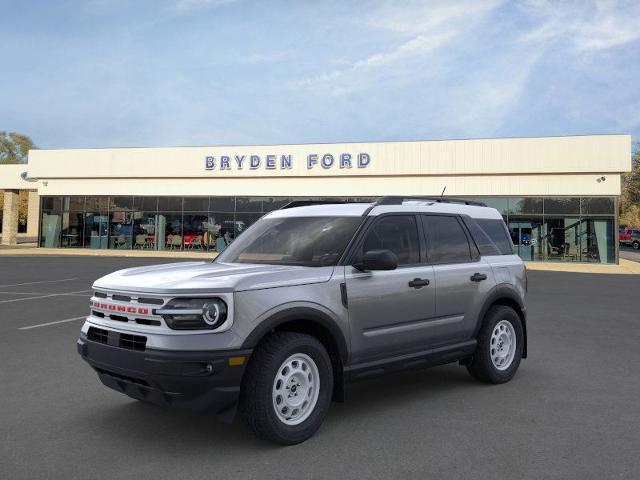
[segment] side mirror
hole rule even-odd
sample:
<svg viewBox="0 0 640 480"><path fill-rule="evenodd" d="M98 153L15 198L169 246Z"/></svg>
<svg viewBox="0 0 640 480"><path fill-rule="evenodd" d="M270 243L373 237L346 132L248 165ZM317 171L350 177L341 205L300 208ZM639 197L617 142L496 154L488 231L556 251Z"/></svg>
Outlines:
<svg viewBox="0 0 640 480"><path fill-rule="evenodd" d="M398 258L392 251L385 249L381 249L377 250L372 250L365 252L360 261L354 264L353 267L361 271L378 270L393 270L397 268L398 264Z"/></svg>

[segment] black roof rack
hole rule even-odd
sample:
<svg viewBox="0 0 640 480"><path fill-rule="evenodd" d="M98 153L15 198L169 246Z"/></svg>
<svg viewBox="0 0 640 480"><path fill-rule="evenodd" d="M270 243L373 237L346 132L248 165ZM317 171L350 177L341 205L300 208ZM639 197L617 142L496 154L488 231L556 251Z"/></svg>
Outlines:
<svg viewBox="0 0 640 480"><path fill-rule="evenodd" d="M349 203L341 200L294 200L284 205L279 209L286 209L298 207L317 205L338 204L342 204Z"/></svg>
<svg viewBox="0 0 640 480"><path fill-rule="evenodd" d="M439 197L425 196L384 196L375 203L375 206L382 205L400 205L405 201L409 200L424 201L439 203L448 203L468 205L487 207L485 203L477 201L447 197L437 196Z"/></svg>

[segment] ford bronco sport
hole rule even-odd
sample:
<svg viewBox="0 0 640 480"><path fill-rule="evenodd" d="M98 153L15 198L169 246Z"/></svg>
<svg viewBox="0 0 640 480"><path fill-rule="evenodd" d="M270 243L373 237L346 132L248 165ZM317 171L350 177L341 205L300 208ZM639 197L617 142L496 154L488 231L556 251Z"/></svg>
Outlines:
<svg viewBox="0 0 640 480"><path fill-rule="evenodd" d="M396 370L458 362L477 380L497 384L510 381L527 351L525 294L526 274L523 261L515 254L502 216L494 209L471 201L423 197L385 197L372 204L292 204L267 214L245 231L213 261L184 262L122 270L103 277L94 283L89 313L77 343L79 354L94 368L103 384L138 400L162 405L214 411L231 420L238 406L251 429L261 438L286 445L306 441L320 426L332 401L344 401L345 383Z"/></svg>

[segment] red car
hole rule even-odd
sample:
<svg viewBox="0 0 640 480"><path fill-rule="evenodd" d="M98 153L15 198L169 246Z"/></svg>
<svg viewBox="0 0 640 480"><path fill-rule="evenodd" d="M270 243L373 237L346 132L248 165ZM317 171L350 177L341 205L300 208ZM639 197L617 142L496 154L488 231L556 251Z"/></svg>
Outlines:
<svg viewBox="0 0 640 480"><path fill-rule="evenodd" d="M636 227L629 227L625 228L620 228L619 233L619 244L625 246L631 246L636 249L640 249L640 228Z"/></svg>

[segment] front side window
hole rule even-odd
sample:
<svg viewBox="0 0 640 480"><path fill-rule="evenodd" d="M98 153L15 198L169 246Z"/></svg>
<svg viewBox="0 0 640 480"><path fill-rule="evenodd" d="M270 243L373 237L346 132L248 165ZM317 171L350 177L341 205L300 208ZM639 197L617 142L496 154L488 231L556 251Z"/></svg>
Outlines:
<svg viewBox="0 0 640 480"><path fill-rule="evenodd" d="M386 249L391 251L398 257L398 265L408 265L420 263L419 250L419 240L416 221L414 215L394 215L392 216L384 217L377 221L373 227L367 231L360 254L373 250Z"/></svg>
<svg viewBox="0 0 640 480"><path fill-rule="evenodd" d="M460 223L456 217L450 216L423 216L423 223L428 239L428 257L431 264L459 263L471 262L471 255L470 246L466 235Z"/></svg>
<svg viewBox="0 0 640 480"><path fill-rule="evenodd" d="M252 225L216 258L216 262L288 265L311 267L331 266L336 265L351 238L362 221L362 217L286 217L282 218L263 218Z"/></svg>

